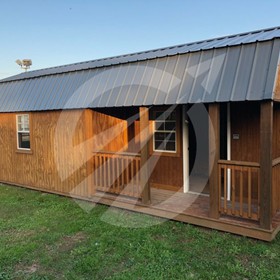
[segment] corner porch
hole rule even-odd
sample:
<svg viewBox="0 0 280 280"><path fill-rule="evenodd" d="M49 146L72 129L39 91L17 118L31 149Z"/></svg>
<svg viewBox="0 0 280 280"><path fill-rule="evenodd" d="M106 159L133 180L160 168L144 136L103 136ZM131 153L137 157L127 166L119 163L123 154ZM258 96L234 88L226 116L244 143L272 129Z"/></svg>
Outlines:
<svg viewBox="0 0 280 280"><path fill-rule="evenodd" d="M260 131L259 137L260 153L259 159L255 161L223 159L221 144L221 135L225 132L221 132L221 113L219 104L209 104L208 109L210 121L208 127L208 136L209 150L207 150L209 163L209 180L207 184L208 193L194 193L190 192L184 193L184 186L173 191L151 183L151 160L151 129L149 108L139 108L139 118L137 118L139 130L139 134L127 137L133 139L138 138L138 152L136 152L127 145L127 149L123 151L94 151L92 166L94 173L91 184L95 187L92 196L93 201L140 212L181 221L265 240L272 240L280 228L280 215L278 211L279 200L278 187L280 180L280 160L277 158L272 161L272 141L273 109L272 102L264 102L260 107L258 114ZM197 176L196 189L204 189L197 185L201 177ZM181 131L180 137L185 137ZM161 170L163 175L166 170ZM127 131L131 131L128 125ZM177 173L178 177L183 175ZM185 123L181 122L180 127ZM137 145L136 140L133 145ZM213 166L210 168L211 161Z"/></svg>

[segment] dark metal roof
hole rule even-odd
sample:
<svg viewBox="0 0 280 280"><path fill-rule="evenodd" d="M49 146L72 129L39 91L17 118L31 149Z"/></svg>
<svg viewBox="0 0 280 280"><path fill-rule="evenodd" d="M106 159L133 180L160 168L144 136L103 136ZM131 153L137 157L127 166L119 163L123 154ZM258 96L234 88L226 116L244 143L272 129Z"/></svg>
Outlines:
<svg viewBox="0 0 280 280"><path fill-rule="evenodd" d="M30 78L54 74L83 70L115 65L132 62L140 61L174 55L200 51L219 48L265 41L280 38L280 26L272 28L249 32L233 35L216 38L168 47L141 52L106 58L61 66L26 72L1 80L0 82L11 81L21 79Z"/></svg>
<svg viewBox="0 0 280 280"><path fill-rule="evenodd" d="M45 110L91 108L130 106L176 104L236 101L272 99L278 63L280 48L280 32L279 28L237 35L153 51L159 54L151 56L151 52L131 55L129 62L127 56L99 61L84 63L24 73L1 81L0 86L0 112L38 111ZM174 48L181 49L181 53L177 56L178 51Z"/></svg>

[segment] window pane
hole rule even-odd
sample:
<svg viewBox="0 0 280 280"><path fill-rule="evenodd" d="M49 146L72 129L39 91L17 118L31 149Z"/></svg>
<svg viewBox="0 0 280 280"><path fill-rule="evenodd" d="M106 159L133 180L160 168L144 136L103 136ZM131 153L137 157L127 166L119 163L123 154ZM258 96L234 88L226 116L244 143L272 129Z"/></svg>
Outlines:
<svg viewBox="0 0 280 280"><path fill-rule="evenodd" d="M28 149L30 149L30 134L28 133L18 133L18 140L19 148Z"/></svg>
<svg viewBox="0 0 280 280"><path fill-rule="evenodd" d="M156 118L155 123L154 129L155 127L154 136L154 149L160 151L168 151L175 152L176 150L176 111L159 111L154 113Z"/></svg>
<svg viewBox="0 0 280 280"><path fill-rule="evenodd" d="M167 138L168 134L166 133L156 132L155 135L155 140L165 140Z"/></svg>
<svg viewBox="0 0 280 280"><path fill-rule="evenodd" d="M158 130L164 130L164 122L160 121L156 121L155 124L155 129Z"/></svg>
<svg viewBox="0 0 280 280"><path fill-rule="evenodd" d="M165 146L164 148L165 144L164 146L164 141L155 141L155 150L165 150Z"/></svg>
<svg viewBox="0 0 280 280"><path fill-rule="evenodd" d="M25 123L24 126L24 131L30 132L29 131L29 123Z"/></svg>
<svg viewBox="0 0 280 280"><path fill-rule="evenodd" d="M168 141L166 144L166 150L172 151L176 151L175 142Z"/></svg>
<svg viewBox="0 0 280 280"><path fill-rule="evenodd" d="M29 115L17 115L17 128L18 132L29 132Z"/></svg>
<svg viewBox="0 0 280 280"><path fill-rule="evenodd" d="M175 132L176 127L176 123L174 122L166 122L165 125L165 130L172 131L174 130Z"/></svg>
<svg viewBox="0 0 280 280"><path fill-rule="evenodd" d="M18 131L23 131L24 130L23 125L22 123L18 123Z"/></svg>
<svg viewBox="0 0 280 280"><path fill-rule="evenodd" d="M175 132L171 132L173 133L168 133L168 136L167 134L165 139L167 139L165 140L175 141Z"/></svg>

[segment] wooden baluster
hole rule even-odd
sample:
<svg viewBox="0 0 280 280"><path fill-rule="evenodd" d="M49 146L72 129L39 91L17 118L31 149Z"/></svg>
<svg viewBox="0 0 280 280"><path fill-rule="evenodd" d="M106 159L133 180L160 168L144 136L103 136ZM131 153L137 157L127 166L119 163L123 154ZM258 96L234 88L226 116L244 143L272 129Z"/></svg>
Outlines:
<svg viewBox="0 0 280 280"><path fill-rule="evenodd" d="M222 187L221 180L222 180L221 176L221 172L223 165L220 165L219 163L218 168L218 197L219 195L218 206L219 212L223 211L222 210L221 205L221 198L222 200L221 191Z"/></svg>
<svg viewBox="0 0 280 280"><path fill-rule="evenodd" d="M97 155L95 155L96 168L95 172L96 182L96 186L97 188L101 187L99 185L99 156Z"/></svg>
<svg viewBox="0 0 280 280"><path fill-rule="evenodd" d="M129 189L130 186L129 185L129 161L127 157L126 160L126 185Z"/></svg>
<svg viewBox="0 0 280 280"><path fill-rule="evenodd" d="M239 211L241 218L243 215L243 169L241 166L240 175L240 198L239 202L240 206L240 211Z"/></svg>
<svg viewBox="0 0 280 280"><path fill-rule="evenodd" d="M258 169L258 187L257 185L258 191L258 199L257 212L257 216L259 220L260 218L260 169Z"/></svg>
<svg viewBox="0 0 280 280"><path fill-rule="evenodd" d="M123 190L125 185L125 181L124 176L125 172L124 174L125 170L125 166L124 159L123 157L121 160L121 190Z"/></svg>
<svg viewBox="0 0 280 280"><path fill-rule="evenodd" d="M112 163L111 159L108 163L108 186L110 190L112 186L112 170L111 165L112 167Z"/></svg>
<svg viewBox="0 0 280 280"><path fill-rule="evenodd" d="M101 168L100 159L100 155L98 155L97 158L97 164L98 162L97 167L98 165L97 172L98 186L100 189L101 187Z"/></svg>
<svg viewBox="0 0 280 280"><path fill-rule="evenodd" d="M251 168L248 168L248 217L251 218L251 203L252 193L251 182L252 184Z"/></svg>
<svg viewBox="0 0 280 280"><path fill-rule="evenodd" d="M104 178L106 189L108 189L109 191L110 187L108 183L108 165L111 160L111 158L107 156L103 157L105 158L105 165L104 163L105 171L105 178Z"/></svg>
<svg viewBox="0 0 280 280"><path fill-rule="evenodd" d="M97 155L94 155L94 179L95 189L99 188L98 187L97 176L98 178L97 173L98 168L97 159Z"/></svg>
<svg viewBox="0 0 280 280"><path fill-rule="evenodd" d="M113 191L114 192L115 192L116 176L115 162L113 158L112 159L111 163L112 173L112 183L111 187Z"/></svg>
<svg viewBox="0 0 280 280"><path fill-rule="evenodd" d="M231 173L232 182L231 186L232 194L231 193L232 197L232 214L235 215L235 204L236 196L235 177L235 168L236 167L232 166Z"/></svg>
<svg viewBox="0 0 280 280"><path fill-rule="evenodd" d="M227 166L224 166L224 212L227 213Z"/></svg>
<svg viewBox="0 0 280 280"><path fill-rule="evenodd" d="M135 186L134 181L135 181L134 174L134 160L135 159L131 158L131 179L132 193L131 193L133 197L135 196L135 192L134 190Z"/></svg>
<svg viewBox="0 0 280 280"><path fill-rule="evenodd" d="M117 181L117 188L116 192L120 194L121 193L120 186L120 172L119 163L119 159L117 156L115 159L116 163L116 167Z"/></svg>
<svg viewBox="0 0 280 280"><path fill-rule="evenodd" d="M99 183L101 190L103 186L102 182L103 178L102 173L102 158L100 154L99 159Z"/></svg>
<svg viewBox="0 0 280 280"><path fill-rule="evenodd" d="M105 176L104 175L104 157L102 154L100 157L100 162L101 176L101 184L102 188L106 189L105 188L104 179Z"/></svg>
<svg viewBox="0 0 280 280"><path fill-rule="evenodd" d="M136 179L137 193L137 197L140 198L140 189L139 191L140 185L140 158L136 158L136 162L137 166L136 171L136 175L137 181Z"/></svg>

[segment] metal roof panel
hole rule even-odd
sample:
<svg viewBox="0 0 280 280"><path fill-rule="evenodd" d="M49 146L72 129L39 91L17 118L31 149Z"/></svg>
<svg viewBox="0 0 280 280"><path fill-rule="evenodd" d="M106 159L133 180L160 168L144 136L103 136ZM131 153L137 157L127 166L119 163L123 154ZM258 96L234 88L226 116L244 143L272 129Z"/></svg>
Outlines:
<svg viewBox="0 0 280 280"><path fill-rule="evenodd" d="M237 45L253 43L260 41L265 41L280 38L280 27L275 27L273 28L265 29L228 36L211 39L180 45L164 48L135 53L112 57L77 63L44 69L31 71L17 75L1 80L0 82L12 81L14 80L31 78L48 75L74 71L86 70L95 68L108 66L150 59L178 54L183 54L192 52Z"/></svg>
<svg viewBox="0 0 280 280"><path fill-rule="evenodd" d="M174 56L166 56L154 59L100 68L92 68L85 70L48 75L0 83L0 112L16 112L84 108L111 107L172 104L182 104L200 102L221 102L247 100L253 100L272 99L280 49L280 39L272 39L274 40L254 43L187 53ZM237 36L226 39L230 42L235 44ZM250 35L242 35L244 40ZM198 43L188 47L198 47ZM177 48L185 48L184 45ZM158 54L163 51L159 49ZM212 43L209 41L204 44Z"/></svg>

